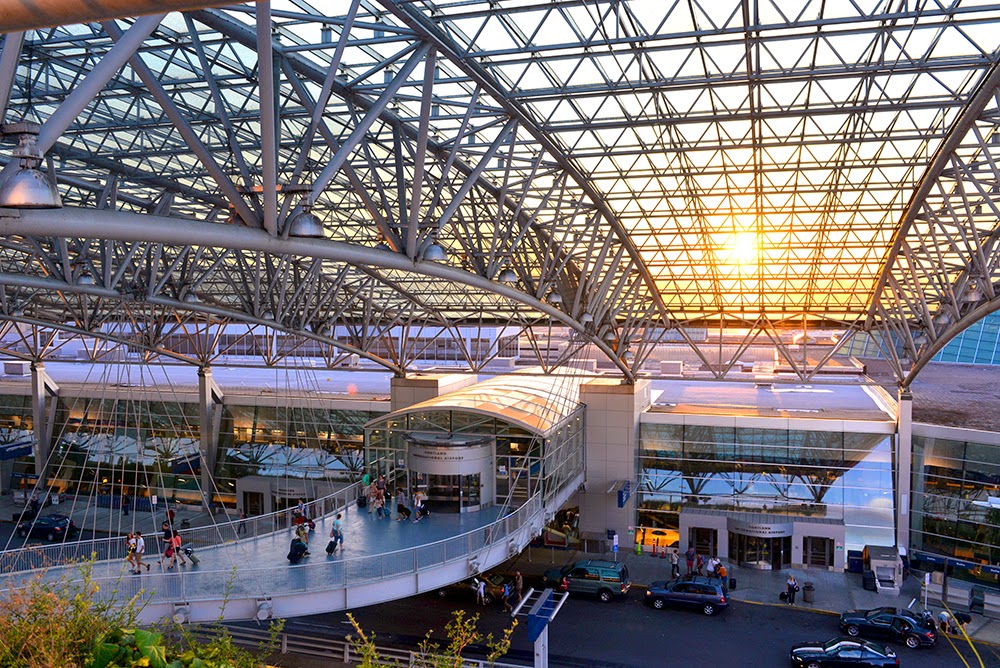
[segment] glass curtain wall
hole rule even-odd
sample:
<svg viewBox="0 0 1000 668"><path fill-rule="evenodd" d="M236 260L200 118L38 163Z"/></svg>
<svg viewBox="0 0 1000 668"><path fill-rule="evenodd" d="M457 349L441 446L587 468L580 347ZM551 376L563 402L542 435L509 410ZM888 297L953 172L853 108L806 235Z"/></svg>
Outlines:
<svg viewBox="0 0 1000 668"><path fill-rule="evenodd" d="M52 486L65 493L92 496L96 506L116 507L127 494L136 509L144 509L153 493L168 502L200 504L200 420L198 404L190 403L123 399L59 397L56 406L49 474ZM224 405L211 501L230 507L236 506L236 479L249 475L294 478L356 479L363 466L363 425L381 414L373 411L238 405ZM33 436L30 397L0 395L0 441ZM0 482L6 489L27 490L35 485L34 457L30 455L19 457L3 470L5 479Z"/></svg>
<svg viewBox="0 0 1000 668"><path fill-rule="evenodd" d="M677 540L681 508L713 509L833 518L845 522L847 549L860 549L866 544L894 544L892 440L890 435L661 424L642 424L641 431L638 484L638 525L648 530L643 533L656 536L670 544Z"/></svg>
<svg viewBox="0 0 1000 668"><path fill-rule="evenodd" d="M958 563L948 571L955 576L997 584L1000 561L1000 445L990 445L970 441L918 436L913 437L913 463L911 533L911 546L915 550L953 558Z"/></svg>
<svg viewBox="0 0 1000 668"><path fill-rule="evenodd" d="M406 465L407 448L403 433L421 433L486 435L495 437L495 489L483 503L494 502L498 505L515 508L543 489L549 495L583 470L584 444L584 409L580 407L556 426L544 438L521 427L487 415L457 410L440 410L402 414L371 425L366 431L367 461L372 462L369 472L390 474Z"/></svg>

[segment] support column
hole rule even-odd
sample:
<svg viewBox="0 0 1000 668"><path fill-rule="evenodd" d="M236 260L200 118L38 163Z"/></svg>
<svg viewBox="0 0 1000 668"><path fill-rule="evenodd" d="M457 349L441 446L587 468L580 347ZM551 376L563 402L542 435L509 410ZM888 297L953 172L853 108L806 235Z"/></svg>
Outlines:
<svg viewBox="0 0 1000 668"><path fill-rule="evenodd" d="M896 545L909 551L911 490L912 478L912 392L907 388L901 388L898 395L898 402L896 444L896 472L895 479L896 483L895 506Z"/></svg>
<svg viewBox="0 0 1000 668"><path fill-rule="evenodd" d="M201 486L204 508L210 511L213 488L213 474L216 467L222 411L221 406L223 399L223 393L214 380L211 367L202 367L198 370L200 422Z"/></svg>
<svg viewBox="0 0 1000 668"><path fill-rule="evenodd" d="M31 365L32 411L34 441L33 445L35 466L35 472L38 477L38 487L44 491L47 487L46 475L48 460L51 450L56 401L59 391L59 386L46 374L44 364L40 361L34 361Z"/></svg>
<svg viewBox="0 0 1000 668"><path fill-rule="evenodd" d="M581 385L581 402L586 405L586 476L585 491L577 495L580 511L580 537L606 538L608 528L615 530L619 537L620 549L625 550L634 548L635 536L627 533L636 523L636 506L640 415L652 404L649 380L640 380L633 384L623 384L613 379L596 379ZM618 508L618 496L615 486L623 480L631 480L632 495L623 508Z"/></svg>

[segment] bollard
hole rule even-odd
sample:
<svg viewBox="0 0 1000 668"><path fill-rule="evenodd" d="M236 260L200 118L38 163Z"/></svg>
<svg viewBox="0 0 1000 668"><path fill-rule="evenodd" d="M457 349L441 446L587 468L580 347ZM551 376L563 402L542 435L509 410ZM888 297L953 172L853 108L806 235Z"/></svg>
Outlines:
<svg viewBox="0 0 1000 668"><path fill-rule="evenodd" d="M654 539L653 548L651 555L654 559L657 555L658 547L658 539Z"/></svg>

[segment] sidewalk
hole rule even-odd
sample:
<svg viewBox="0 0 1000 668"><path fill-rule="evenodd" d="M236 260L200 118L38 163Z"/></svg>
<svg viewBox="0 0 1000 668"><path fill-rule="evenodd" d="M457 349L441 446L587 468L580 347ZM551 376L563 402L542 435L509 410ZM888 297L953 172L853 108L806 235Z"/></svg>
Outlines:
<svg viewBox="0 0 1000 668"><path fill-rule="evenodd" d="M923 610L920 579L911 575L904 583L899 596L881 594L863 589L860 574L833 572L821 569L788 569L781 571L767 571L734 567L726 563L730 578L735 578L737 587L730 591L730 599L752 604L791 607L778 599L779 592L784 591L788 573L794 574L801 586L810 581L815 587L815 603L805 603L800 592L795 608L836 616L849 609L868 609L887 606L906 608L914 601L912 609L918 611ZM545 570L583 559L600 559L613 560L614 554L589 554L577 551L546 548L528 548L510 563L510 567L530 576L541 576ZM644 589L650 582L670 579L670 561L646 554L638 556L631 552L618 552L618 560L628 567L633 586ZM973 640L1000 645L1000 620L973 613L973 621L968 625L967 632ZM931 608L935 614L941 609L931 604ZM681 569L685 568L682 558Z"/></svg>

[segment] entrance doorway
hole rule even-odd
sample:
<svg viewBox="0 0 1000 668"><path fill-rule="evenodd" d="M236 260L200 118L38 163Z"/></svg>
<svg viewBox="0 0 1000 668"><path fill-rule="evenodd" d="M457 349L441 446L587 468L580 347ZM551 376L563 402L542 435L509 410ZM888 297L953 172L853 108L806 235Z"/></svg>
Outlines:
<svg viewBox="0 0 1000 668"><path fill-rule="evenodd" d="M705 556L706 562L709 557L718 556L718 531L714 529L698 527L691 527L689 530L689 546L693 546L697 554Z"/></svg>
<svg viewBox="0 0 1000 668"><path fill-rule="evenodd" d="M790 536L770 538L743 535L729 532L730 560L742 567L752 568L764 570L779 570L791 564L792 541Z"/></svg>
<svg viewBox="0 0 1000 668"><path fill-rule="evenodd" d="M427 505L430 510L442 512L471 512L480 510L482 504L481 497L481 477L479 473L464 475L427 474L415 472L411 472L410 489L414 491L419 490L425 492Z"/></svg>
<svg viewBox="0 0 1000 668"><path fill-rule="evenodd" d="M803 539L803 561L806 566L819 567L832 567L834 564L834 540L830 538L825 538L805 536Z"/></svg>

